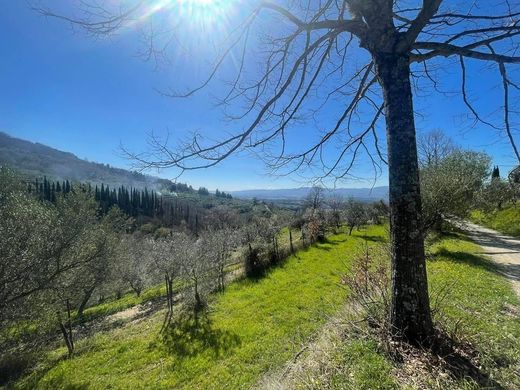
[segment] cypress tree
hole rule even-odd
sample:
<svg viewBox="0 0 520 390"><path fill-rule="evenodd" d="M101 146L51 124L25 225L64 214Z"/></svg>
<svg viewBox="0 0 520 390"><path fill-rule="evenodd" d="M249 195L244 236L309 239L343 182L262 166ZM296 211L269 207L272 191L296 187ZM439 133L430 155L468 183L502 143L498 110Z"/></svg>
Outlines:
<svg viewBox="0 0 520 390"><path fill-rule="evenodd" d="M491 178L494 179L500 179L500 171L498 166L495 166L493 169Z"/></svg>

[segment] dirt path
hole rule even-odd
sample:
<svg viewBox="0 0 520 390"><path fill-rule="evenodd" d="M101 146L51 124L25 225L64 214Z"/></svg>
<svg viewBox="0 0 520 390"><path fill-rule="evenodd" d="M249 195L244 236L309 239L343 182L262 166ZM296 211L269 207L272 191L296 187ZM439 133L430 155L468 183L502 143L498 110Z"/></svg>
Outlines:
<svg viewBox="0 0 520 390"><path fill-rule="evenodd" d="M458 225L475 243L482 247L483 251L482 253L490 257L500 266L502 274L510 280L516 293L520 296L520 240L511 237L498 232L494 230L477 225L470 222Z"/></svg>

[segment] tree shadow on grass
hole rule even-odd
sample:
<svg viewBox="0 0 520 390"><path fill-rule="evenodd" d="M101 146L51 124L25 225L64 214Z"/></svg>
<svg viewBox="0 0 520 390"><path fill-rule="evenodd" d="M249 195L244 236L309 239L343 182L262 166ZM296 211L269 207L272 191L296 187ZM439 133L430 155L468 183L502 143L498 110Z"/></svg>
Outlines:
<svg viewBox="0 0 520 390"><path fill-rule="evenodd" d="M499 267L494 263L489 260L477 255L465 252L459 251L451 251L445 248L441 248L440 250L435 253L432 257L433 261L442 259L478 267L490 272L501 274Z"/></svg>
<svg viewBox="0 0 520 390"><path fill-rule="evenodd" d="M367 241L379 243L387 243L388 241L385 237L381 236L373 235L363 235L358 237L360 238Z"/></svg>
<svg viewBox="0 0 520 390"><path fill-rule="evenodd" d="M75 383L68 383L65 378L65 373L61 373L60 375L54 378L49 382L50 388L58 389L71 390L88 390L90 387L88 383L87 382Z"/></svg>
<svg viewBox="0 0 520 390"><path fill-rule="evenodd" d="M433 256L433 259L440 256L456 262L468 264L472 266L476 266L499 275L504 276L510 280L516 281L520 281L520 265L516 264L498 264L491 261L478 255L470 254L466 252L450 251L443 248ZM505 252L509 254L513 252Z"/></svg>
<svg viewBox="0 0 520 390"><path fill-rule="evenodd" d="M193 316L184 315L175 320L163 333L162 338L163 345L170 354L180 357L189 357L209 352L215 358L227 353L241 344L240 338L235 334L229 331L215 328L207 314L201 313L196 320Z"/></svg>
<svg viewBox="0 0 520 390"><path fill-rule="evenodd" d="M64 355L63 355L58 358L50 362L37 366L37 361L35 360L21 370L16 372L7 372L11 376L3 379L7 379L7 381L0 383L0 387L4 385L7 390L13 388L17 381L25 375L29 375L31 369L33 372L24 385L23 388L40 388L40 381L55 367L61 362L69 359ZM65 378L65 372L62 372L57 375L52 376L49 380L46 381L46 388L80 390L85 390L89 388L89 384L87 382L77 383L68 383Z"/></svg>
<svg viewBox="0 0 520 390"><path fill-rule="evenodd" d="M478 354L471 346L462 344L454 340L447 335L442 333L438 335L437 342L434 348L435 357L439 359L444 367L452 377L459 379L465 379L469 378L475 382L480 387L494 389L505 389L501 384L493 379L489 374L473 361Z"/></svg>

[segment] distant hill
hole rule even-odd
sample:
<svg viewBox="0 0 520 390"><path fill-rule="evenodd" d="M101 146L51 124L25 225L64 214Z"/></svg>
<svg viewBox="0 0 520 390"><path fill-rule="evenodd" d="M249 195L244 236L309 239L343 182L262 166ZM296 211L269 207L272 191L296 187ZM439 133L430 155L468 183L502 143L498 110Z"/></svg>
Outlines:
<svg viewBox="0 0 520 390"><path fill-rule="evenodd" d="M7 165L31 177L40 177L44 176L56 180L70 180L74 182L88 182L94 184L104 184L113 187L123 185L129 187L142 188L146 187L158 189L168 186L172 183L168 180L109 166L110 165L83 160L71 153L61 151L39 143L35 143L13 137L0 131L0 165Z"/></svg>
<svg viewBox="0 0 520 390"><path fill-rule="evenodd" d="M273 201L280 200L302 200L307 196L311 188L312 187L301 187L303 188L281 189L275 189L271 190L267 189L249 190L235 191L231 192L232 196L236 198L249 199L255 198L263 200ZM386 200L388 199L388 186L379 186L381 187L367 188L344 188L330 189L326 190L326 194L329 196L333 194L346 198L352 197L359 200L369 201Z"/></svg>

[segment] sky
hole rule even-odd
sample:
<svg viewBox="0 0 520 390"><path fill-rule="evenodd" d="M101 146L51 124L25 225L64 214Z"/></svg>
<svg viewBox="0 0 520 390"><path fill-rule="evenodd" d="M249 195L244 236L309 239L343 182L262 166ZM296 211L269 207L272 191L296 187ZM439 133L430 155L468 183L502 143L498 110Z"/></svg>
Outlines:
<svg viewBox="0 0 520 390"><path fill-rule="evenodd" d="M182 37L184 50L172 49L173 64L159 67L152 61L145 61L141 53L144 47L138 29L127 28L110 38L96 38L71 29L70 25L60 20L44 17L30 9L26 1L0 0L2 5L0 47L0 130L19 138L42 143L92 161L107 163L113 166L128 168L133 164L121 154L120 146L138 152L146 150L146 139L148 133L164 134L169 131L172 138L182 138L196 130L214 138L240 128L244 124L224 122L221 109L215 106L214 95L222 90L222 86L210 86L191 99L171 99L157 92L169 88L180 90L201 80L211 58L211 36L222 34L224 19L237 16L240 11L233 8L238 0L214 0L226 8L204 15L204 34L198 35L189 31ZM501 132L480 126L470 127L466 112L459 95L437 95L419 91L416 98L417 128L420 134L440 127L461 146L487 152L506 173L515 163L511 149ZM210 169L186 172L179 180L193 185L226 190L297 187L309 183L299 175L279 177L271 175L259 159L249 153L241 153ZM476 105L500 108L501 92L496 87L497 73L470 62L468 66L473 75L469 82ZM360 158L355 167L356 175L368 180L348 179L334 183L339 187L364 187L372 185L386 185L386 171L374 182L367 159ZM306 123L292 141L296 148L312 135L313 129ZM457 72L446 71L441 77L446 88L461 82ZM64 12L74 12L70 0L54 0L45 2ZM149 171L166 179L177 177L177 170ZM202 16L185 15L191 22L200 24ZM332 101L331 113L338 102Z"/></svg>

